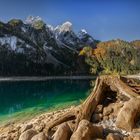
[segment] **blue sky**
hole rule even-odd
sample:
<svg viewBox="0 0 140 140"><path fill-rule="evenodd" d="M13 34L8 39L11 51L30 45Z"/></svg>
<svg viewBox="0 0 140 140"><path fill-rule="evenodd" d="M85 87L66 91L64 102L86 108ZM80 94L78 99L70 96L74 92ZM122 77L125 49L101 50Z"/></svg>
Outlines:
<svg viewBox="0 0 140 140"><path fill-rule="evenodd" d="M73 23L73 29L77 32L82 28L84 28L95 38L103 41L106 40L121 38L129 41L133 40L140 39L140 0L0 0L0 20L5 21L5 22L13 18L20 18L24 20L27 16L31 15L36 16L40 16L45 22L54 26L55 26L62 23L66 21L69 21Z"/></svg>

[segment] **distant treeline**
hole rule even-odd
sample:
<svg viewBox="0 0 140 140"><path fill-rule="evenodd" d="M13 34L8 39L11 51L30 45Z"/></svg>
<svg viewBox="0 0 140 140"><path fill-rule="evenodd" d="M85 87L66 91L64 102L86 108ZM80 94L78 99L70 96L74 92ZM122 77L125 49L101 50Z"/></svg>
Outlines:
<svg viewBox="0 0 140 140"><path fill-rule="evenodd" d="M101 42L97 44L96 49L92 49L91 47L84 47L82 51L81 49L80 55L82 55L86 56L86 61L90 66L90 72L94 74L125 74L123 75L129 74L133 74L140 73L140 41L127 42L122 40L118 40L120 39L116 40L113 40L105 42Z"/></svg>

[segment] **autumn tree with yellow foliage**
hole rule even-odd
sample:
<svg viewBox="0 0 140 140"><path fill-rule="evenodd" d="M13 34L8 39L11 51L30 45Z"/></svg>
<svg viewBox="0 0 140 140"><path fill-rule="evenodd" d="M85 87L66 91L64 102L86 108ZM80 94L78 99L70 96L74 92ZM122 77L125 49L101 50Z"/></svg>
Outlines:
<svg viewBox="0 0 140 140"><path fill-rule="evenodd" d="M128 42L121 40L110 40L112 41L102 42L98 43L95 49L88 47L83 48L80 53L79 55L85 55L86 57L85 61L90 65L91 69L91 73L96 74L110 74L114 73L123 74L132 74L139 73L140 71L140 46L139 48L140 43L138 41L136 42Z"/></svg>

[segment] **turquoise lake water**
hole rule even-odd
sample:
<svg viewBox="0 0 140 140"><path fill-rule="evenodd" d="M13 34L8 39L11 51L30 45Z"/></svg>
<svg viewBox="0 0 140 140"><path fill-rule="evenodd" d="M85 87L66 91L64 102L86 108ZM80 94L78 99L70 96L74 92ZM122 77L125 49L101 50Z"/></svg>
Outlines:
<svg viewBox="0 0 140 140"><path fill-rule="evenodd" d="M28 117L36 115L45 111L55 110L69 106L78 104L89 95L91 87L90 86L90 81L88 80L50 80L46 81L41 81L11 82L0 82L0 122L7 121L9 121L13 119L24 118L24 117L28 118Z"/></svg>

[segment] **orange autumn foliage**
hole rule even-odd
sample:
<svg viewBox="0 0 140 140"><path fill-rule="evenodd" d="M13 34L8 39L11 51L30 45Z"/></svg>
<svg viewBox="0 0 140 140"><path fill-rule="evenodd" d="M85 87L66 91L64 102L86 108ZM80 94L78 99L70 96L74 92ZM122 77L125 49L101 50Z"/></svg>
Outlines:
<svg viewBox="0 0 140 140"><path fill-rule="evenodd" d="M98 62L100 59L103 59L106 52L106 50L104 48L100 47L96 48L94 51L93 49L93 55L97 58Z"/></svg>

